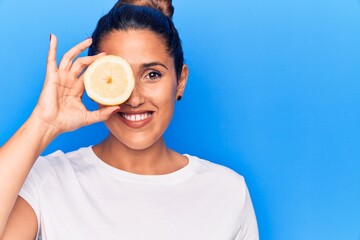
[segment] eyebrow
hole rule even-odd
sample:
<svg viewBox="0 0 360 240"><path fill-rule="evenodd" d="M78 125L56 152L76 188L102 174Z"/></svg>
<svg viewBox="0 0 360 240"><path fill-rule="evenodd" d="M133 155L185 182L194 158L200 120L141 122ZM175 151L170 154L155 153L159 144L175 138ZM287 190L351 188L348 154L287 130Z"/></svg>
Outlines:
<svg viewBox="0 0 360 240"><path fill-rule="evenodd" d="M150 63L146 63L141 65L143 69L144 68L147 68L155 66L161 66L168 70L168 68L166 67L167 66L159 62L152 62Z"/></svg>

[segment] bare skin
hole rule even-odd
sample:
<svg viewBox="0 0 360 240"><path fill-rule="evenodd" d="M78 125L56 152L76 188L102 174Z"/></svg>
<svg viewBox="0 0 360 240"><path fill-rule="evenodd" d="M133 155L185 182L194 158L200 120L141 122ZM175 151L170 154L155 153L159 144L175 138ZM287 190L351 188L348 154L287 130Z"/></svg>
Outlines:
<svg viewBox="0 0 360 240"><path fill-rule="evenodd" d="M181 168L187 164L187 158L167 148L163 139L163 135L169 124L172 118L177 95L182 95L185 87L188 74L187 68L184 64L182 74L178 80L176 76L173 58L169 55L166 48L161 40L153 33L147 30L137 31L129 31L115 31L102 41L101 50L108 54L120 56L127 60L131 65L136 83L134 91L130 97L121 107L118 113L113 115L104 122L111 133L105 141L94 147L95 153L105 162L112 166L129 172L141 174L163 174L172 172ZM144 121L128 122L120 114L125 113L130 116L139 113L146 113L151 111L151 117ZM114 156L122 156L119 158L114 158Z"/></svg>
<svg viewBox="0 0 360 240"><path fill-rule="evenodd" d="M86 109L81 100L84 90L82 77L78 78L83 69L105 53L91 57L75 58L91 44L91 39L86 40L77 45L63 56L59 66L56 65L56 52L57 38L52 35L48 57L46 79L38 103L29 118L6 144L0 148L0 186L5 186L0 189L0 233L1 239L34 239L38 228L37 217L29 204L23 199L18 194L28 174L36 160L49 143L61 133L74 130L86 125L101 121L105 121L110 133L107 139L93 148L96 155L106 163L114 167L130 172L141 174L165 174L178 170L187 164L187 158L166 147L163 135L172 117L176 96L183 94L188 74L187 66L184 64L182 75L176 79L172 57L167 54L165 45L154 34L148 31L130 31L124 32L116 32L104 40L100 49L108 54L121 56L130 62L136 81L136 86L129 100L120 106L105 107L101 105L98 111L91 112ZM134 122L125 119L124 114L128 116L149 112L151 116L147 121ZM160 63L149 67L147 63Z"/></svg>
<svg viewBox="0 0 360 240"><path fill-rule="evenodd" d="M37 222L36 217L31 207L22 198L18 198L18 194L31 168L41 153L52 140L61 133L74 130L78 128L92 123L106 120L114 110L120 107L108 107L92 112L88 111L82 103L81 98L84 90L82 80L77 77L85 67L104 54L100 54L96 56L80 58L73 62L74 58L84 50L91 45L92 40L88 39L82 42L65 54L59 66L56 65L56 51L57 41L56 37L52 35L47 63L46 77L43 89L37 104L29 118L20 128L0 149L0 185L2 186L0 190L0 233L1 239L34 239L37 227ZM17 231L20 229L24 229L24 231ZM11 214L10 221L8 221Z"/></svg>

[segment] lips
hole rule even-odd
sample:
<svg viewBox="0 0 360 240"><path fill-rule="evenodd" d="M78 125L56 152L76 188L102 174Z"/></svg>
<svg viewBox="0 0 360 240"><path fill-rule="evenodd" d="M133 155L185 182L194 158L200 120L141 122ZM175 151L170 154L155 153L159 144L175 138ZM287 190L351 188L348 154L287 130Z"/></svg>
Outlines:
<svg viewBox="0 0 360 240"><path fill-rule="evenodd" d="M129 112L118 112L118 114L120 117L120 118L128 127L133 128L140 128L144 126L150 122L152 118L153 114L153 112L151 111L147 111L145 112L135 112L137 113Z"/></svg>
<svg viewBox="0 0 360 240"><path fill-rule="evenodd" d="M120 112L119 115L123 118L129 121L135 122L138 121L142 121L146 119L147 119L152 116L152 112L141 113L131 114Z"/></svg>

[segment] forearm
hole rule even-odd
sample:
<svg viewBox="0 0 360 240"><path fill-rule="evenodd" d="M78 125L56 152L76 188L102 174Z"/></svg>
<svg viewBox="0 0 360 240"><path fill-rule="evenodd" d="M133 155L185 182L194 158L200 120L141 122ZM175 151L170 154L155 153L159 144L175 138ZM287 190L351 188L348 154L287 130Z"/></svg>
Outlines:
<svg viewBox="0 0 360 240"><path fill-rule="evenodd" d="M119 109L119 106L108 106L95 111L88 111L81 101L81 97L84 92L84 87L81 79L78 78L87 66L97 59L105 55L105 53L101 53L97 55L79 58L78 55L92 44L92 40L88 39L76 45L66 53L60 63L58 69L56 58L56 53L57 39L55 35L51 34L45 82L37 104L31 116L6 144L0 148L0 238L3 233L6 224L20 190L37 158L46 147L57 135L61 133L75 130L83 126L106 120L114 111Z"/></svg>
<svg viewBox="0 0 360 240"><path fill-rule="evenodd" d="M0 149L0 227L0 236L6 224L7 220L15 202L19 192L28 174L36 160L41 153L46 147L57 135L57 133L54 128L42 121L33 114L8 141Z"/></svg>

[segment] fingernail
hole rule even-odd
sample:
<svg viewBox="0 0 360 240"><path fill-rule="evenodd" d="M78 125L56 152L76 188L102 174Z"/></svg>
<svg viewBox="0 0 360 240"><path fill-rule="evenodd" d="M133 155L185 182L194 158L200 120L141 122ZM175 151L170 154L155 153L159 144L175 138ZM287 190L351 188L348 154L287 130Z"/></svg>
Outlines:
<svg viewBox="0 0 360 240"><path fill-rule="evenodd" d="M91 39L91 37L89 37L85 39L85 41Z"/></svg>
<svg viewBox="0 0 360 240"><path fill-rule="evenodd" d="M119 108L114 111L111 113L113 114L119 111L121 109Z"/></svg>

